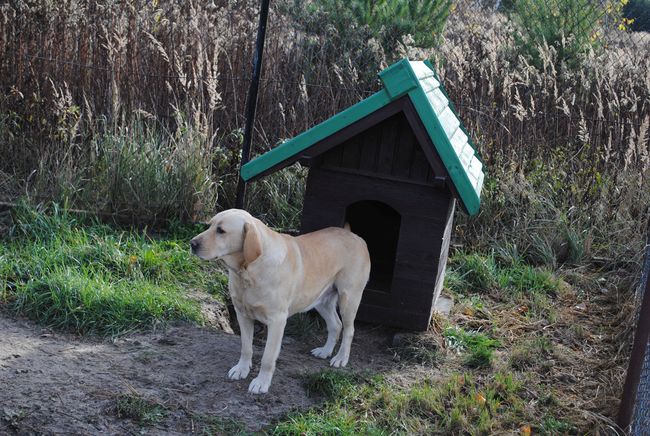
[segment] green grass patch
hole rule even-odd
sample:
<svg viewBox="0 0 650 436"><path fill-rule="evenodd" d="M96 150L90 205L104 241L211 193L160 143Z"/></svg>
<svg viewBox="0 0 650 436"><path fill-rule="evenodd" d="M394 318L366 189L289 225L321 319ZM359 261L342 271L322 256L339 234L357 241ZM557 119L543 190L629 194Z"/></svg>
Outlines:
<svg viewBox="0 0 650 436"><path fill-rule="evenodd" d="M136 394L123 394L118 397L115 402L115 412L118 418L126 418L134 421L141 425L152 425L164 419L167 413L166 408L160 403L146 399Z"/></svg>
<svg viewBox="0 0 650 436"><path fill-rule="evenodd" d="M455 327L449 327L445 329L444 334L447 346L453 350L463 351L468 352L464 363L469 367L474 368L487 367L491 367L494 356L494 349L500 346L500 342L487 336L486 334L479 332L465 331L464 329Z"/></svg>
<svg viewBox="0 0 650 436"><path fill-rule="evenodd" d="M303 384L309 395L318 395L330 399L336 398L343 395L355 386L359 384L364 380L363 376L354 373L341 370L326 369L319 372L303 374Z"/></svg>
<svg viewBox="0 0 650 436"><path fill-rule="evenodd" d="M525 263L520 258L512 258L505 262L499 262L493 254L489 255L458 253L450 258L450 270L445 285L452 291L460 294L502 291L514 296L524 294L532 294L537 293L547 295L554 295L558 290L560 283L550 270L534 267Z"/></svg>
<svg viewBox="0 0 650 436"><path fill-rule="evenodd" d="M518 370L525 370L535 366L539 363L543 363L552 353L554 348L552 342L546 337L537 337L532 339L526 340L514 346L510 353L510 364L513 369Z"/></svg>
<svg viewBox="0 0 650 436"><path fill-rule="evenodd" d="M329 436L347 435L356 434L375 435L385 434L371 426L363 420L359 420L359 416L352 412L340 407L331 406L323 410L312 410L302 413L293 414L274 426L268 433L272 435L283 436L291 436L295 435L310 436L318 436L322 435Z"/></svg>
<svg viewBox="0 0 650 436"><path fill-rule="evenodd" d="M145 230L132 230L118 229L67 213L55 207L43 211L23 206L15 211L14 226L9 235L1 240L0 251L0 306L12 312L27 316L48 326L81 334L89 333L114 336L127 332L152 328L161 323L180 320L201 323L202 319L198 305L186 295L188 289L205 290L222 300L226 292L227 278L213 266L189 254L187 234L166 233L164 239L152 236ZM190 228L184 232L193 234L198 229Z"/></svg>
<svg viewBox="0 0 650 436"><path fill-rule="evenodd" d="M422 365L431 366L438 366L444 358L441 352L439 344L435 336L428 334L402 334L397 342L392 346L391 350L398 356L401 361L408 362L416 362Z"/></svg>
<svg viewBox="0 0 650 436"><path fill-rule="evenodd" d="M551 416L548 416L543 419L539 429L541 434L547 435L570 434L577 434L577 430L575 426L569 422L557 419Z"/></svg>
<svg viewBox="0 0 650 436"><path fill-rule="evenodd" d="M499 255L492 254L486 255L474 253L457 253L451 257L448 272L445 278L445 287L455 295L466 296L470 294L477 295L490 295L500 300L505 300L517 305L525 305L527 309L525 313L531 316L547 319L552 322L556 317L556 313L553 307L552 300L560 291L563 283L549 270L542 267L536 267L525 263L521 257L503 249Z"/></svg>
<svg viewBox="0 0 650 436"><path fill-rule="evenodd" d="M497 373L478 380L468 374L456 374L443 381L425 380L409 388L404 388L390 384L378 377L369 378L362 384L345 384L345 389L341 390L328 402L316 408L303 412L291 414L270 429L268 433L277 435L300 434L310 435L325 434L486 434L500 431L517 429L528 421L521 385L510 373Z"/></svg>
<svg viewBox="0 0 650 436"><path fill-rule="evenodd" d="M215 416L193 415L193 419L200 424L201 429L199 434L207 436L236 435L238 436L243 435L249 435L253 433L247 431L245 424L232 418Z"/></svg>

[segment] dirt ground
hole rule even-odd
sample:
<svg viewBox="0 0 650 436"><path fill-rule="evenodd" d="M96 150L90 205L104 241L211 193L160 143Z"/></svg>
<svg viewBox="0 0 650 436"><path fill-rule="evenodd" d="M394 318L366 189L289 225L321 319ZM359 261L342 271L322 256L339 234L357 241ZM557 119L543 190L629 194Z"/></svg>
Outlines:
<svg viewBox="0 0 650 436"><path fill-rule="evenodd" d="M268 395L254 396L246 392L252 376L244 381L229 381L226 376L228 369L238 361L239 337L216 329L181 325L146 334L133 334L114 341L100 341L51 332L29 321L11 318L0 313L0 434L177 434L200 433L207 422L202 417L232 418L246 425L249 430L258 430L293 409L309 407L315 403L302 386L300 373L327 368L327 362L309 355L309 350L318 345L314 340L302 340L286 336L271 389ZM389 330L357 326L349 367L354 371L388 372L395 363L388 349L392 335ZM116 417L116 399L123 394L135 394L164 405L168 412L164 418L152 426L143 427L132 420ZM253 377L257 372L264 342L256 338Z"/></svg>

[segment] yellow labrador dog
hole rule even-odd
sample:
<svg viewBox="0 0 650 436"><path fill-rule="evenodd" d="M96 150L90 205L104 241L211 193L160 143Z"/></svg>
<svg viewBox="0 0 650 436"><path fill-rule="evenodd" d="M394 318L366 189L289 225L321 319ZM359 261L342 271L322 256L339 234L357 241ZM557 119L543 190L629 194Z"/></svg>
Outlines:
<svg viewBox="0 0 650 436"><path fill-rule="evenodd" d="M270 386L281 345L287 318L296 313L316 309L326 322L328 335L325 345L312 350L313 356L326 359L332 354L343 327L342 341L338 353L329 361L333 367L344 367L348 362L354 330L354 320L370 271L370 258L365 241L346 229L332 227L296 237L277 233L243 210L231 209L218 214L211 219L209 228L190 241L192 252L204 260L223 259L229 270L229 292L236 312L241 334L241 356L238 363L227 373L230 379L237 380L247 378L251 367L254 319L268 325L268 333L259 374L249 385L249 392L256 394L266 393ZM337 302L343 322L337 313Z"/></svg>

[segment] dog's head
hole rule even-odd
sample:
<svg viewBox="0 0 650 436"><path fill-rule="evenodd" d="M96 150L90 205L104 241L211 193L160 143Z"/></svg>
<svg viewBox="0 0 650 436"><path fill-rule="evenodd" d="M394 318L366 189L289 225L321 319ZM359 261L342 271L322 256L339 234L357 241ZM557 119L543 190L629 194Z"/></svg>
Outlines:
<svg viewBox="0 0 650 436"><path fill-rule="evenodd" d="M258 258L262 253L262 246L257 221L247 212L237 209L229 209L216 215L210 220L208 229L193 238L190 243L192 253L205 260L216 259L232 255L239 255L242 259L241 267L245 267Z"/></svg>

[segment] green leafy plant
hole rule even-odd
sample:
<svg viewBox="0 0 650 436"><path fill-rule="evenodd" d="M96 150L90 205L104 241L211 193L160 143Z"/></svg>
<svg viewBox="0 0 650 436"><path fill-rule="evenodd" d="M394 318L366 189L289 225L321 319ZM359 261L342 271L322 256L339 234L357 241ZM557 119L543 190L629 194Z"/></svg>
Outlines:
<svg viewBox="0 0 650 436"><path fill-rule="evenodd" d="M362 45L366 45L371 37L378 42L389 59L395 59L398 49L410 45L429 49L439 43L448 17L452 9L452 0L419 0L415 1L393 0L327 0L319 2L306 2L302 0L294 0L292 14L310 30L318 32L333 32L340 37L345 37L345 43L338 46L344 50L348 44L363 41Z"/></svg>
<svg viewBox="0 0 650 436"><path fill-rule="evenodd" d="M494 355L493 350L501 345L499 341L488 337L485 333L466 331L461 328L448 327L444 332L445 339L449 348L467 352L468 353L465 359L465 364L469 367L473 368L488 367L492 365Z"/></svg>
<svg viewBox="0 0 650 436"><path fill-rule="evenodd" d="M624 15L632 30L635 31L650 32L650 0L630 0L628 3L626 0L624 7Z"/></svg>
<svg viewBox="0 0 650 436"><path fill-rule="evenodd" d="M599 32L600 20L606 12L599 2L594 2L587 0L549 0L545 1L527 0L519 0L512 2L510 15L516 27L515 42L519 52L523 54L539 67L543 64L540 48L546 45L555 49L558 54L558 60L566 62L576 67L580 55L599 44Z"/></svg>
<svg viewBox="0 0 650 436"><path fill-rule="evenodd" d="M158 402L144 398L138 394L132 393L119 395L115 402L115 412L118 418L126 418L131 419L142 425L150 425L154 424L162 419L166 416L167 412L166 408Z"/></svg>

